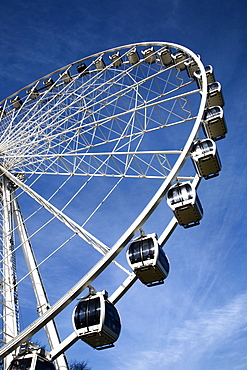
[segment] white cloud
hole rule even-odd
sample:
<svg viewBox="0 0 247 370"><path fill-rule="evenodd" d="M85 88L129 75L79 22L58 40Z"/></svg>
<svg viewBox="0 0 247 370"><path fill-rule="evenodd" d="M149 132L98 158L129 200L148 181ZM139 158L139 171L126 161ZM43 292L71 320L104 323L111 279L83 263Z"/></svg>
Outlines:
<svg viewBox="0 0 247 370"><path fill-rule="evenodd" d="M153 349L145 348L131 358L129 356L127 362L122 362L115 368L119 370L122 369L126 370L130 369L141 370L145 370L153 368L162 370L167 368L172 369L201 369L199 362L225 347L230 346L234 352L232 343L238 337L246 332L247 324L247 292L244 293L236 297L230 302L223 307L203 312L193 319L185 321L181 325L176 327L168 333L166 339L166 333L163 334L163 346L161 342L154 344ZM229 362L231 359L231 352L224 351L223 355L225 359L229 357ZM238 361L247 361L244 353L242 359L238 357ZM229 368L234 369L233 364L229 363ZM206 362L203 368L207 368Z"/></svg>

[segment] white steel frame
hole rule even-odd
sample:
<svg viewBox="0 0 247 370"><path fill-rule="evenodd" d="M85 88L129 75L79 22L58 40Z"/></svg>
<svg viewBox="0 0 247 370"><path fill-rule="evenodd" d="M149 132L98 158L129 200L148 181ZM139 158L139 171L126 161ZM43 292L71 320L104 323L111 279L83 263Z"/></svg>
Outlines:
<svg viewBox="0 0 247 370"><path fill-rule="evenodd" d="M3 109L1 113L3 119L6 111L7 121L5 133L0 140L2 184L3 250L2 260L4 281L4 317L9 317L4 322L5 343L0 350L0 359L5 359L5 370L17 348L42 328L45 328L51 349L51 359L56 361L57 369L68 368L64 352L78 339L74 332L61 343L55 323L53 319L100 275L112 261L118 265L114 260L147 220L162 200L171 184L178 179L190 179L196 188L200 181L197 175L185 177L179 174L188 157L194 141L197 137L200 128L207 97L207 88L206 73L199 57L188 49L177 44L155 42L127 45L90 56L60 69L42 79L50 78L69 70L80 62L89 62L99 57L121 51L129 50L135 47L146 47L150 45L161 48L167 47L184 52L189 60L195 60L201 73L202 88L180 93L178 88L174 86L173 96L161 95L146 101L141 105L139 101L139 89L153 78L151 74L130 85L121 86L118 94L129 96L132 103L122 112L116 107L118 96L113 94L110 87L113 83L118 83L123 76L128 76L128 82L132 79L131 71L146 62L142 57L136 65L131 65L124 59L125 69L116 73L115 77L106 77L112 67L112 63L102 69L92 71L95 90L91 90L89 94L97 94L97 100L91 100L85 83L83 99L72 86L79 76L71 77L70 82L63 83L60 76L53 84L60 89L58 94L55 87L42 91L43 109L38 109L39 99L33 102L29 95L23 97L23 110L10 108L9 100L27 89L39 89L40 79L2 102ZM14 174L19 172L29 174L81 175L90 178L99 176L120 178L115 187L126 177L164 178L161 186L135 220L110 249L105 244L65 214L63 209L59 209ZM69 291L50 307L21 210L14 190L8 190L10 184L23 191L76 234L104 255ZM135 121L138 112L169 102L181 101L190 95L196 93L201 95L200 104L196 117L178 117L177 122L171 124L167 121L159 128L194 120L193 127L182 150L152 151L138 151L140 140L133 151L131 144L138 136L138 132L123 130L120 136L109 135L104 139L113 145L110 151L100 151L105 133L103 131L105 122L120 120L128 110L129 122ZM15 223L35 293L40 316L25 329L18 333L15 312L11 241L13 237L13 220ZM174 165L165 173L148 174L128 172L135 160L146 154L155 157L176 154L178 157ZM81 127L76 127L76 118L79 112L94 123L88 128L88 137L91 141L85 144L87 149L82 151L79 140L77 147L74 140ZM110 301L115 304L136 281L136 275L122 268L129 276L110 297ZM163 246L178 225L174 216L159 238L159 244ZM104 104L106 98L111 116L107 117L100 116L100 109ZM50 119L50 110L49 105L53 100L54 121ZM142 135L157 128L144 126ZM168 72L176 69L176 65L164 67ZM83 100L81 108L74 109L74 104ZM120 141L123 137L126 142L121 149ZM26 122L30 122L28 129L31 135L27 135ZM156 72L156 76L162 75L162 68ZM147 92L147 100L151 96L153 92ZM10 289L6 288L6 281L9 281ZM73 128L65 125L68 120ZM124 170L117 167L124 163ZM151 160L146 167L152 168ZM189 87L190 83L186 82L183 86ZM92 61L87 70L93 67ZM28 110L32 109L33 117ZM144 112L144 123L147 119ZM61 132L56 131L61 126ZM103 134L98 138L98 132ZM93 146L93 140L98 143ZM114 158L115 162L110 162Z"/></svg>

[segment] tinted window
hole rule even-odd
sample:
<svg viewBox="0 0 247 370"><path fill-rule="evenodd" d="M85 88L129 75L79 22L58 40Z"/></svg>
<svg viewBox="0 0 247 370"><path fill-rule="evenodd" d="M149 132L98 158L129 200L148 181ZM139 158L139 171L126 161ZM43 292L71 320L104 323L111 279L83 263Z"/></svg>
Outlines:
<svg viewBox="0 0 247 370"><path fill-rule="evenodd" d="M183 200L187 200L192 199L193 195L192 197L192 189L190 185L188 184L186 184L180 187L181 191L182 198Z"/></svg>
<svg viewBox="0 0 247 370"><path fill-rule="evenodd" d="M221 111L220 107L214 107L206 111L205 119L208 119L214 116L219 115L219 114Z"/></svg>
<svg viewBox="0 0 247 370"><path fill-rule="evenodd" d="M77 306L75 311L74 320L76 328L79 329L85 327L87 327L86 313L87 311L87 301L80 301Z"/></svg>
<svg viewBox="0 0 247 370"><path fill-rule="evenodd" d="M174 188L169 190L168 194L168 198L171 200L171 204L175 204L180 202L183 201L188 200L193 198L193 195L191 186L189 184L185 184L185 185L178 186Z"/></svg>
<svg viewBox="0 0 247 370"><path fill-rule="evenodd" d="M22 359L17 359L12 361L8 369L9 370L26 370L30 369L31 365L32 358L24 358Z"/></svg>
<svg viewBox="0 0 247 370"><path fill-rule="evenodd" d="M204 141L201 143L204 150L204 152L209 152L213 150L213 145L211 141L207 140L208 141Z"/></svg>
<svg viewBox="0 0 247 370"><path fill-rule="evenodd" d="M118 336L120 332L121 328L120 318L118 314L117 309L110 303L106 301L105 304L105 320L104 325L108 327L111 330Z"/></svg>
<svg viewBox="0 0 247 370"><path fill-rule="evenodd" d="M211 67L210 66L206 66L205 68L205 72L210 72L211 71Z"/></svg>
<svg viewBox="0 0 247 370"><path fill-rule="evenodd" d="M88 326L98 325L100 322L100 299L98 296L97 298L93 298L88 301Z"/></svg>
<svg viewBox="0 0 247 370"><path fill-rule="evenodd" d="M178 189L179 188L172 188L174 189L170 189L168 193L168 197L171 201L171 204L175 204L181 201L181 198L180 193Z"/></svg>
<svg viewBox="0 0 247 370"><path fill-rule="evenodd" d="M79 302L75 311L74 319L76 328L78 329L88 327L94 325L96 325L100 323L100 299L101 298L97 297L96 298L92 298L87 300L83 300Z"/></svg>
<svg viewBox="0 0 247 370"><path fill-rule="evenodd" d="M137 262L141 262L141 252L140 254L141 242L139 241L135 242L133 242L129 247L128 253L131 265L132 264L137 263Z"/></svg>
<svg viewBox="0 0 247 370"><path fill-rule="evenodd" d="M194 145L192 149L192 152L194 152L198 155L202 154L200 153L202 152L200 143L198 143Z"/></svg>
<svg viewBox="0 0 247 370"><path fill-rule="evenodd" d="M153 259L154 257L154 245L153 240L154 239L150 238L148 239L140 240L132 243L129 248L129 249L128 253L131 264L142 262L149 259Z"/></svg>
<svg viewBox="0 0 247 370"><path fill-rule="evenodd" d="M168 260L162 248L159 245L159 258L158 258L161 264L167 273L168 275L169 270L169 266L170 268Z"/></svg>
<svg viewBox="0 0 247 370"><path fill-rule="evenodd" d="M142 245L142 260L144 261L149 259L153 259L154 257L154 243L152 238L147 239L143 240Z"/></svg>
<svg viewBox="0 0 247 370"><path fill-rule="evenodd" d="M55 370L54 364L48 361L44 361L40 359L38 359L35 367L35 370Z"/></svg>
<svg viewBox="0 0 247 370"><path fill-rule="evenodd" d="M208 85L208 88L209 92L214 92L215 90L219 90L219 84L217 82L213 82L215 83L210 83L212 84Z"/></svg>

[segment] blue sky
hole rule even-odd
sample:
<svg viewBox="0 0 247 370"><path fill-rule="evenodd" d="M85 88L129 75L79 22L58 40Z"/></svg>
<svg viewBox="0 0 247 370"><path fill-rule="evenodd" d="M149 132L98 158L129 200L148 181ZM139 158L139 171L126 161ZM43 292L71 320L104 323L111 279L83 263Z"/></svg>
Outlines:
<svg viewBox="0 0 247 370"><path fill-rule="evenodd" d="M69 360L87 360L91 369L124 370L168 369L172 370L247 369L247 274L246 221L245 212L247 204L245 196L246 182L246 50L247 34L246 23L247 6L245 0L227 1L201 1L196 3L192 0L154 1L101 1L25 0L21 1L2 0L0 7L0 101L37 79L69 63L103 50L135 42L154 41L174 42L185 46L201 56L204 65L212 64L216 77L222 85L225 102L224 112L229 132L226 138L217 144L223 166L219 177L208 181L203 180L198 191L205 213L200 226L188 230L178 227L164 248L171 262L171 273L163 286L148 288L137 282L127 294L117 304L122 320L122 332L114 349L98 352L79 341L67 352ZM77 278L70 275L73 270L73 259L82 258L73 251L73 258L64 265L59 265L61 280L55 283L63 286L65 292ZM107 289L111 294L118 271L111 268L102 276L107 286L96 283L96 288ZM57 322L64 338L71 329L71 306ZM159 211L150 224L151 232L160 232L164 226ZM123 216L123 224L128 226L127 213L132 211L130 205ZM69 248L63 256L62 264L72 252ZM119 206L125 207L123 196L119 195ZM55 282L48 279L46 284L51 285ZM105 241L115 237L106 235ZM85 260L90 256L86 251ZM25 319L25 310L22 315Z"/></svg>

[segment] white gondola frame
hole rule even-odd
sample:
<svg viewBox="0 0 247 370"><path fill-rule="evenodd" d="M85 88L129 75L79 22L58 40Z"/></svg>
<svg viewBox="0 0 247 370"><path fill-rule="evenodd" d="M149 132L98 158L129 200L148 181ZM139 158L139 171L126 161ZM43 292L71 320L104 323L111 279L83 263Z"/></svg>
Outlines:
<svg viewBox="0 0 247 370"><path fill-rule="evenodd" d="M199 198L195 189L190 182L184 182L171 186L167 193L167 203L169 207L170 207L174 214L177 219L179 225L184 226L182 227L187 228L198 225L203 216L203 210ZM179 189L180 196L180 200L176 202L176 201L172 202L172 198L171 198L169 193L176 188ZM190 192L188 193L187 198L181 194L180 189L184 187L186 190L186 186L190 188Z"/></svg>
<svg viewBox="0 0 247 370"><path fill-rule="evenodd" d="M223 98L221 85L220 83L216 81L208 85L207 105L208 108L213 108L211 107L218 106L223 107L224 105L224 100Z"/></svg>
<svg viewBox="0 0 247 370"><path fill-rule="evenodd" d="M203 177L207 179L214 177L218 175L222 168L221 163L217 149L216 144L212 139L206 138L208 139L199 140L195 142L192 148L191 153L191 157L197 172L199 176ZM203 147L207 142L207 148Z"/></svg>
<svg viewBox="0 0 247 370"><path fill-rule="evenodd" d="M121 319L118 311L112 303L107 300L107 294L106 290L101 292L98 292L83 298L84 303L94 299L99 299L100 304L99 305L100 308L99 313L100 316L99 323L97 324L84 327L77 329L75 322L75 315L77 308L81 301L78 304L74 309L72 317L73 319L73 327L76 334L80 339L89 345L96 349L102 349L112 347L118 338L121 328ZM119 333L117 334L110 329L105 323L106 317L106 305L107 303L114 307L115 311L117 314L119 319L120 327Z"/></svg>
<svg viewBox="0 0 247 370"><path fill-rule="evenodd" d="M224 117L224 113L222 107L218 106L214 106L210 108L209 108L205 111L203 123L203 128L205 135L209 138L214 140L215 141L224 138L227 132L227 128ZM217 109L219 113L209 113Z"/></svg>
<svg viewBox="0 0 247 370"><path fill-rule="evenodd" d="M139 237L133 240L130 244L127 250L126 255L127 260L130 267L142 283L148 286L150 286L162 284L167 277L169 273L169 261L165 253L162 250L158 243L157 235L154 233ZM129 251L134 242L149 240L147 239L151 239L153 243L153 252L154 258L144 259L143 256L143 251L140 247L141 261L136 262L132 263L130 258ZM162 252L163 252L166 258L168 265L168 269L167 271L161 262L160 256Z"/></svg>

